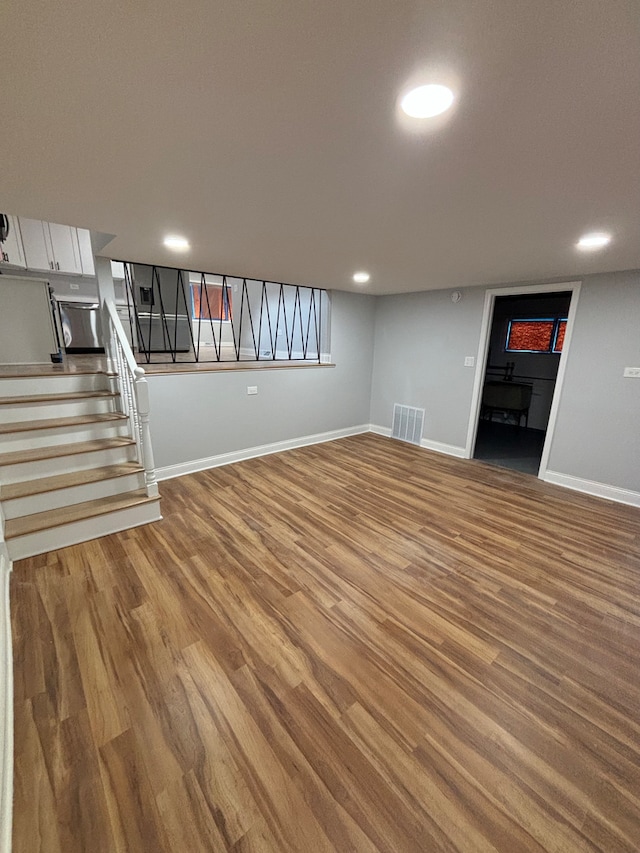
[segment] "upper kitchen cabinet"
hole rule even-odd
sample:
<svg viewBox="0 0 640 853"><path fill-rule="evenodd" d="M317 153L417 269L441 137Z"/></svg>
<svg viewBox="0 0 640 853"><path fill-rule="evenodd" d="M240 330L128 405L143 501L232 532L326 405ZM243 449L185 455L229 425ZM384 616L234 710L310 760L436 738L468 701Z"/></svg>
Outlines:
<svg viewBox="0 0 640 853"><path fill-rule="evenodd" d="M95 276L94 258L89 229L79 229L77 231L80 255L82 274L86 276Z"/></svg>
<svg viewBox="0 0 640 853"><path fill-rule="evenodd" d="M2 263L17 267L25 268L26 265L23 250L18 220L17 216L7 215L0 216L0 228L5 236L0 245L0 258Z"/></svg>
<svg viewBox="0 0 640 853"><path fill-rule="evenodd" d="M79 228L77 229L82 271L82 275L95 276L95 271L94 259L89 230ZM124 265L122 262L111 261L112 278L116 280L125 279Z"/></svg>
<svg viewBox="0 0 640 853"><path fill-rule="evenodd" d="M83 274L77 229L69 226L29 219L21 218L20 222L26 265L29 269L37 270L62 272L70 274Z"/></svg>
<svg viewBox="0 0 640 853"><path fill-rule="evenodd" d="M119 280L125 280L125 266L123 262L117 261L111 261L112 275L114 279Z"/></svg>

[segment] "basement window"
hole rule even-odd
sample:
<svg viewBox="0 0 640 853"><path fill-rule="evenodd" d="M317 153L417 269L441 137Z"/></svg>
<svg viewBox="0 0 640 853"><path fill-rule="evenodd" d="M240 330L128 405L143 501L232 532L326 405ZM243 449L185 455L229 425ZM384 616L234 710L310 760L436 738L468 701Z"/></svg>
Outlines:
<svg viewBox="0 0 640 853"><path fill-rule="evenodd" d="M232 307L232 294L229 287L216 284L195 284L190 284L191 294L192 320L201 320L229 321Z"/></svg>
<svg viewBox="0 0 640 853"><path fill-rule="evenodd" d="M567 318L530 318L522 319L510 319L508 326L505 348L505 352L554 353L561 353L565 337Z"/></svg>

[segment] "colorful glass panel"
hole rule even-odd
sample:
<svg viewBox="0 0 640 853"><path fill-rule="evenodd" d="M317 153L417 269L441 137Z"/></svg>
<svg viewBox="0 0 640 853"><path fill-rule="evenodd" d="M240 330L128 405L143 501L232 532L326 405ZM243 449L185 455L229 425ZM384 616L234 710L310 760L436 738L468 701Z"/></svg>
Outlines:
<svg viewBox="0 0 640 853"><path fill-rule="evenodd" d="M541 319L539 320L514 320L510 322L507 340L506 351L551 352L555 324L554 320Z"/></svg>
<svg viewBox="0 0 640 853"><path fill-rule="evenodd" d="M554 345L553 352L558 353L562 352L565 337L567 321L568 320L564 319L558 321L556 340Z"/></svg>
<svg viewBox="0 0 640 853"><path fill-rule="evenodd" d="M202 285L191 285L193 308L193 319L228 320L231 307L231 293L219 285L205 284L206 292L202 292Z"/></svg>

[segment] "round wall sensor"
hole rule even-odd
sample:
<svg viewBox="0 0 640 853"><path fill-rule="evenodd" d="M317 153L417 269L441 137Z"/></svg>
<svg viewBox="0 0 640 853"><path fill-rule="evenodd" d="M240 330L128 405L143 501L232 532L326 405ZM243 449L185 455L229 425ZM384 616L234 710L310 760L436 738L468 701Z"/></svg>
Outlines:
<svg viewBox="0 0 640 853"><path fill-rule="evenodd" d="M462 299L462 295L461 291L455 290L451 295L451 300L453 303L457 303Z"/></svg>

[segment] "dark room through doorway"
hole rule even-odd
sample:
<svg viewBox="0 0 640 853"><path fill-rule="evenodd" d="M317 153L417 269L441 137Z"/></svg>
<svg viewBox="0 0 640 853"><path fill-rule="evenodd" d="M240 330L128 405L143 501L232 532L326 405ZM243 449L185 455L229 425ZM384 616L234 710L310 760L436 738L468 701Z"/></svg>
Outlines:
<svg viewBox="0 0 640 853"><path fill-rule="evenodd" d="M572 292L546 293L496 297L490 334L487 364L483 385L474 458L495 465L526 473L538 475L561 356Z"/></svg>

